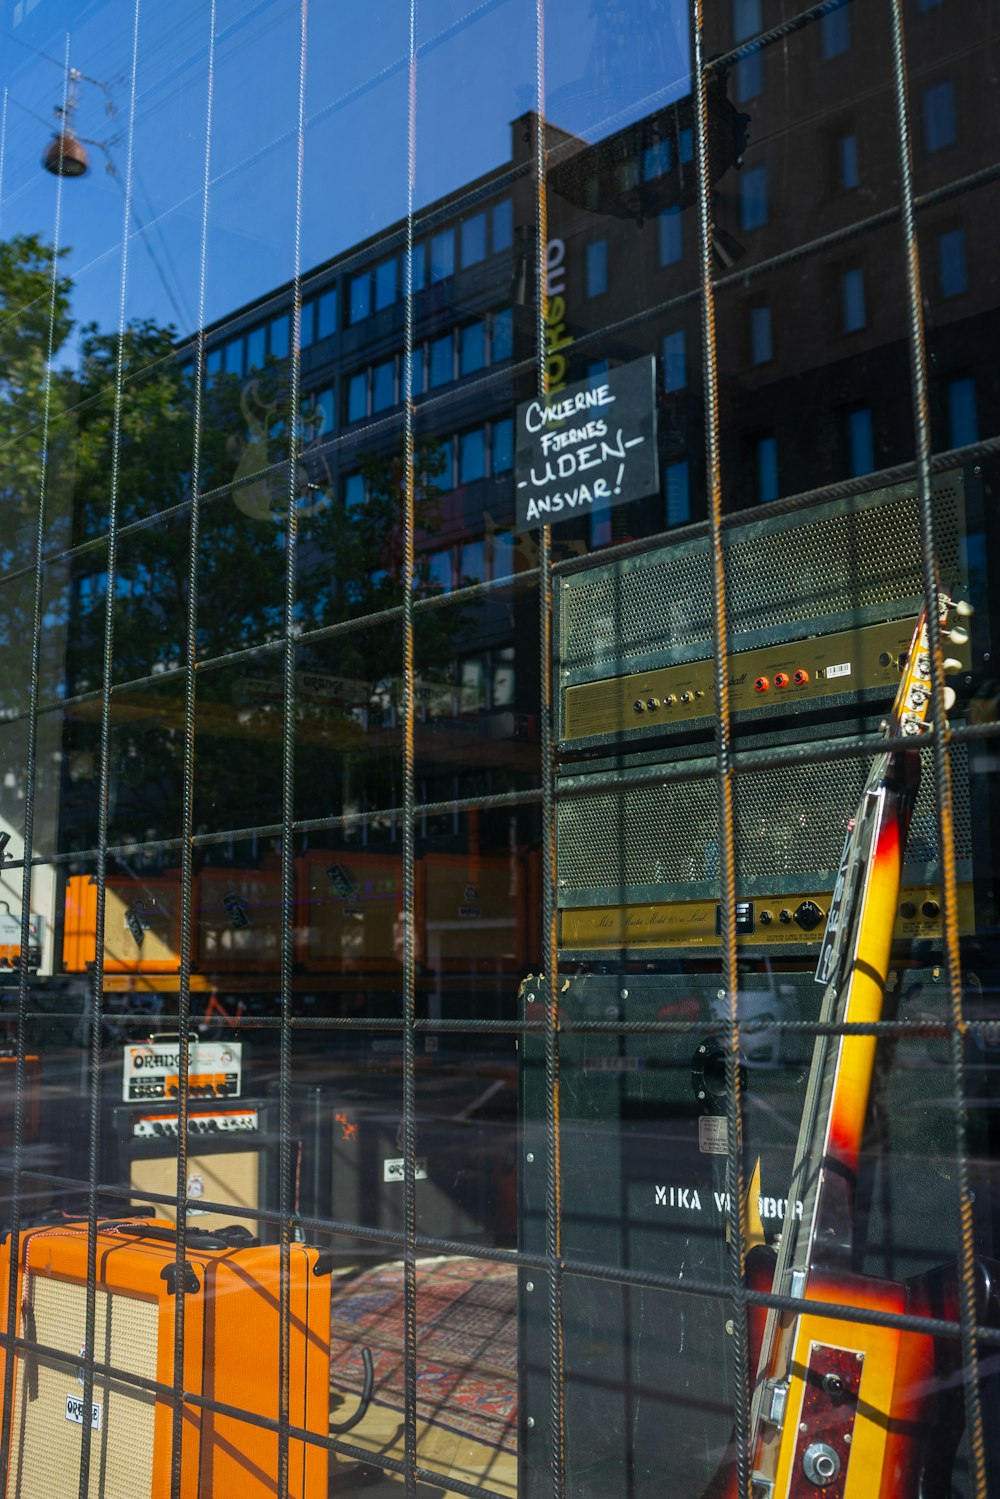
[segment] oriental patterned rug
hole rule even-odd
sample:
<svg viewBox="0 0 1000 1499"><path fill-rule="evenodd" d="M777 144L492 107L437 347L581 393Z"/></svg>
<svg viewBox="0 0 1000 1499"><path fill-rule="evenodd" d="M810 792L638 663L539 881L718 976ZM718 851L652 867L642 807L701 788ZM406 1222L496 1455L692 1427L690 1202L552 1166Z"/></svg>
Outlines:
<svg viewBox="0 0 1000 1499"><path fill-rule="evenodd" d="M445 1258L417 1262L417 1417L499 1450L516 1452L517 1381L516 1376L517 1338L516 1273L514 1267L464 1258ZM331 1334L331 1388L339 1395L361 1392L363 1384L362 1346L370 1347L375 1371L374 1401L395 1411L403 1413L403 1266L395 1263L368 1270L341 1287L334 1280Z"/></svg>

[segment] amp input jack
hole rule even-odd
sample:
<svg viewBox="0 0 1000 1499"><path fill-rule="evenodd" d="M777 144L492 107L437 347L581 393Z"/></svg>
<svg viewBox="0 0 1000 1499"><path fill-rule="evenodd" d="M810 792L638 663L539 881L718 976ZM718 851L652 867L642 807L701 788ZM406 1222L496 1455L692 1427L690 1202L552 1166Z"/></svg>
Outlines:
<svg viewBox="0 0 1000 1499"><path fill-rule="evenodd" d="M754 690L759 693L764 693L768 691L770 686L770 680L765 676L760 676L755 679L754 686Z"/></svg>
<svg viewBox="0 0 1000 1499"><path fill-rule="evenodd" d="M776 672L773 681L774 687L779 690L786 688L790 680L787 674L783 672Z"/></svg>

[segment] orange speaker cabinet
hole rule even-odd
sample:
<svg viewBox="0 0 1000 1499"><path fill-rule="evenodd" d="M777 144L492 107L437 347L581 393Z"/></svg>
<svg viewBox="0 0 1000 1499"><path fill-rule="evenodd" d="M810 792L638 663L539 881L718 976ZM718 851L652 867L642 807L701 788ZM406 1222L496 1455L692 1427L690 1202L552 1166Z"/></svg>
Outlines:
<svg viewBox="0 0 1000 1499"><path fill-rule="evenodd" d="M522 972L526 951L524 876L521 858L508 855L471 857L466 854L428 854L420 863L420 902L423 960L432 971L493 972Z"/></svg>
<svg viewBox="0 0 1000 1499"><path fill-rule="evenodd" d="M197 878L197 964L203 971L277 971L280 965L282 928L281 876L279 871L210 868L202 871Z"/></svg>
<svg viewBox="0 0 1000 1499"><path fill-rule="evenodd" d="M351 851L312 850L297 861L300 945L300 961L310 970L332 972L389 972L398 968L402 959L402 857L400 853L355 853Z"/></svg>
<svg viewBox="0 0 1000 1499"><path fill-rule="evenodd" d="M279 1247L231 1247L220 1236L187 1231L183 1390L275 1420L278 1415L279 1323ZM173 1225L155 1221L106 1220L98 1229L95 1359L123 1373L174 1385L175 1245ZM83 1419L82 1367L28 1351L16 1355L8 1499L43 1499L77 1493ZM118 1376L95 1374L91 1414L90 1494L96 1499L167 1499L170 1494L172 1406L168 1399ZM63 1224L22 1234L18 1275L18 1335L77 1359L84 1347L87 1224ZM188 1499L271 1499L278 1491L278 1435L239 1418L184 1404L180 1492ZM318 1251L293 1243L290 1268L289 1415L293 1426L325 1436L329 1421L330 1276L318 1271ZM289 1439L288 1492L290 1499L327 1499L328 1451L300 1439ZM0 1253L0 1309L6 1327L10 1237Z"/></svg>
<svg viewBox="0 0 1000 1499"><path fill-rule="evenodd" d="M14 1125L16 1049L12 1046L0 1045L0 1145L12 1144L14 1137ZM23 1137L27 1142L37 1139L40 1111L40 1060L37 1054L26 1054L24 1060L24 1104Z"/></svg>
<svg viewBox="0 0 1000 1499"><path fill-rule="evenodd" d="M180 969L181 884L179 874L149 879L115 876L107 880L104 953L105 972L113 973L173 973ZM65 899L63 953L66 972L85 972L96 960L97 883L91 876L77 875L68 878Z"/></svg>

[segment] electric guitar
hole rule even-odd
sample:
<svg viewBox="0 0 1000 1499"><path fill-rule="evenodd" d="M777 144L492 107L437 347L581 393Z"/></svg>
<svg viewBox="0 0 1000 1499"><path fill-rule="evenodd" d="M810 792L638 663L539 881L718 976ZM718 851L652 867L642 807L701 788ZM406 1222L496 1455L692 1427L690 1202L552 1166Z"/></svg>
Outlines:
<svg viewBox="0 0 1000 1499"><path fill-rule="evenodd" d="M777 1251L760 1245L747 1255L747 1283L755 1290L858 1310L858 1321L752 1306L749 1321L752 1386L749 1435L752 1499L943 1499L951 1494L949 1472L962 1425L960 1341L867 1323L865 1311L957 1319L957 1273L945 1268L899 1284L862 1275L852 1269L856 1182L876 1050L876 1036L832 1034L816 1039L788 1199L802 1202L802 1214L787 1216ZM906 838L920 773L919 751L907 747L877 756L849 831L834 889L816 976L825 987L820 1020L839 1025L881 1020ZM932 685L925 614L920 615L885 735L916 740L927 730ZM704 1499L740 1499L733 1443ZM941 596L942 629L958 614L947 637L959 643L969 638L960 618L972 611ZM994 1294L980 1283L981 1299ZM980 1265L980 1282L991 1273Z"/></svg>

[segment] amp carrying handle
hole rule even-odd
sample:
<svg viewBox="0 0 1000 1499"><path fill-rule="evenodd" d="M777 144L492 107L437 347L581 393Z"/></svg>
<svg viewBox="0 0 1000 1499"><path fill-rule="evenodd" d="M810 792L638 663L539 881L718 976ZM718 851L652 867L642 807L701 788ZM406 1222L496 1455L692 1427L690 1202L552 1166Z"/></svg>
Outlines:
<svg viewBox="0 0 1000 1499"><path fill-rule="evenodd" d="M366 1413L371 1401L374 1383L374 1370L371 1352L368 1347L363 1347L361 1351L364 1368L364 1383L358 1407L352 1416L341 1422L330 1422L328 1430L332 1433L341 1434L351 1429L359 1423Z"/></svg>
<svg viewBox="0 0 1000 1499"><path fill-rule="evenodd" d="M260 1241L241 1224L231 1224L213 1231L188 1227L186 1233L186 1243L193 1249L220 1251L258 1246ZM99 1226L102 1232L112 1231L116 1233L171 1242L176 1242L176 1227L155 1223L139 1223L128 1220L101 1222Z"/></svg>

